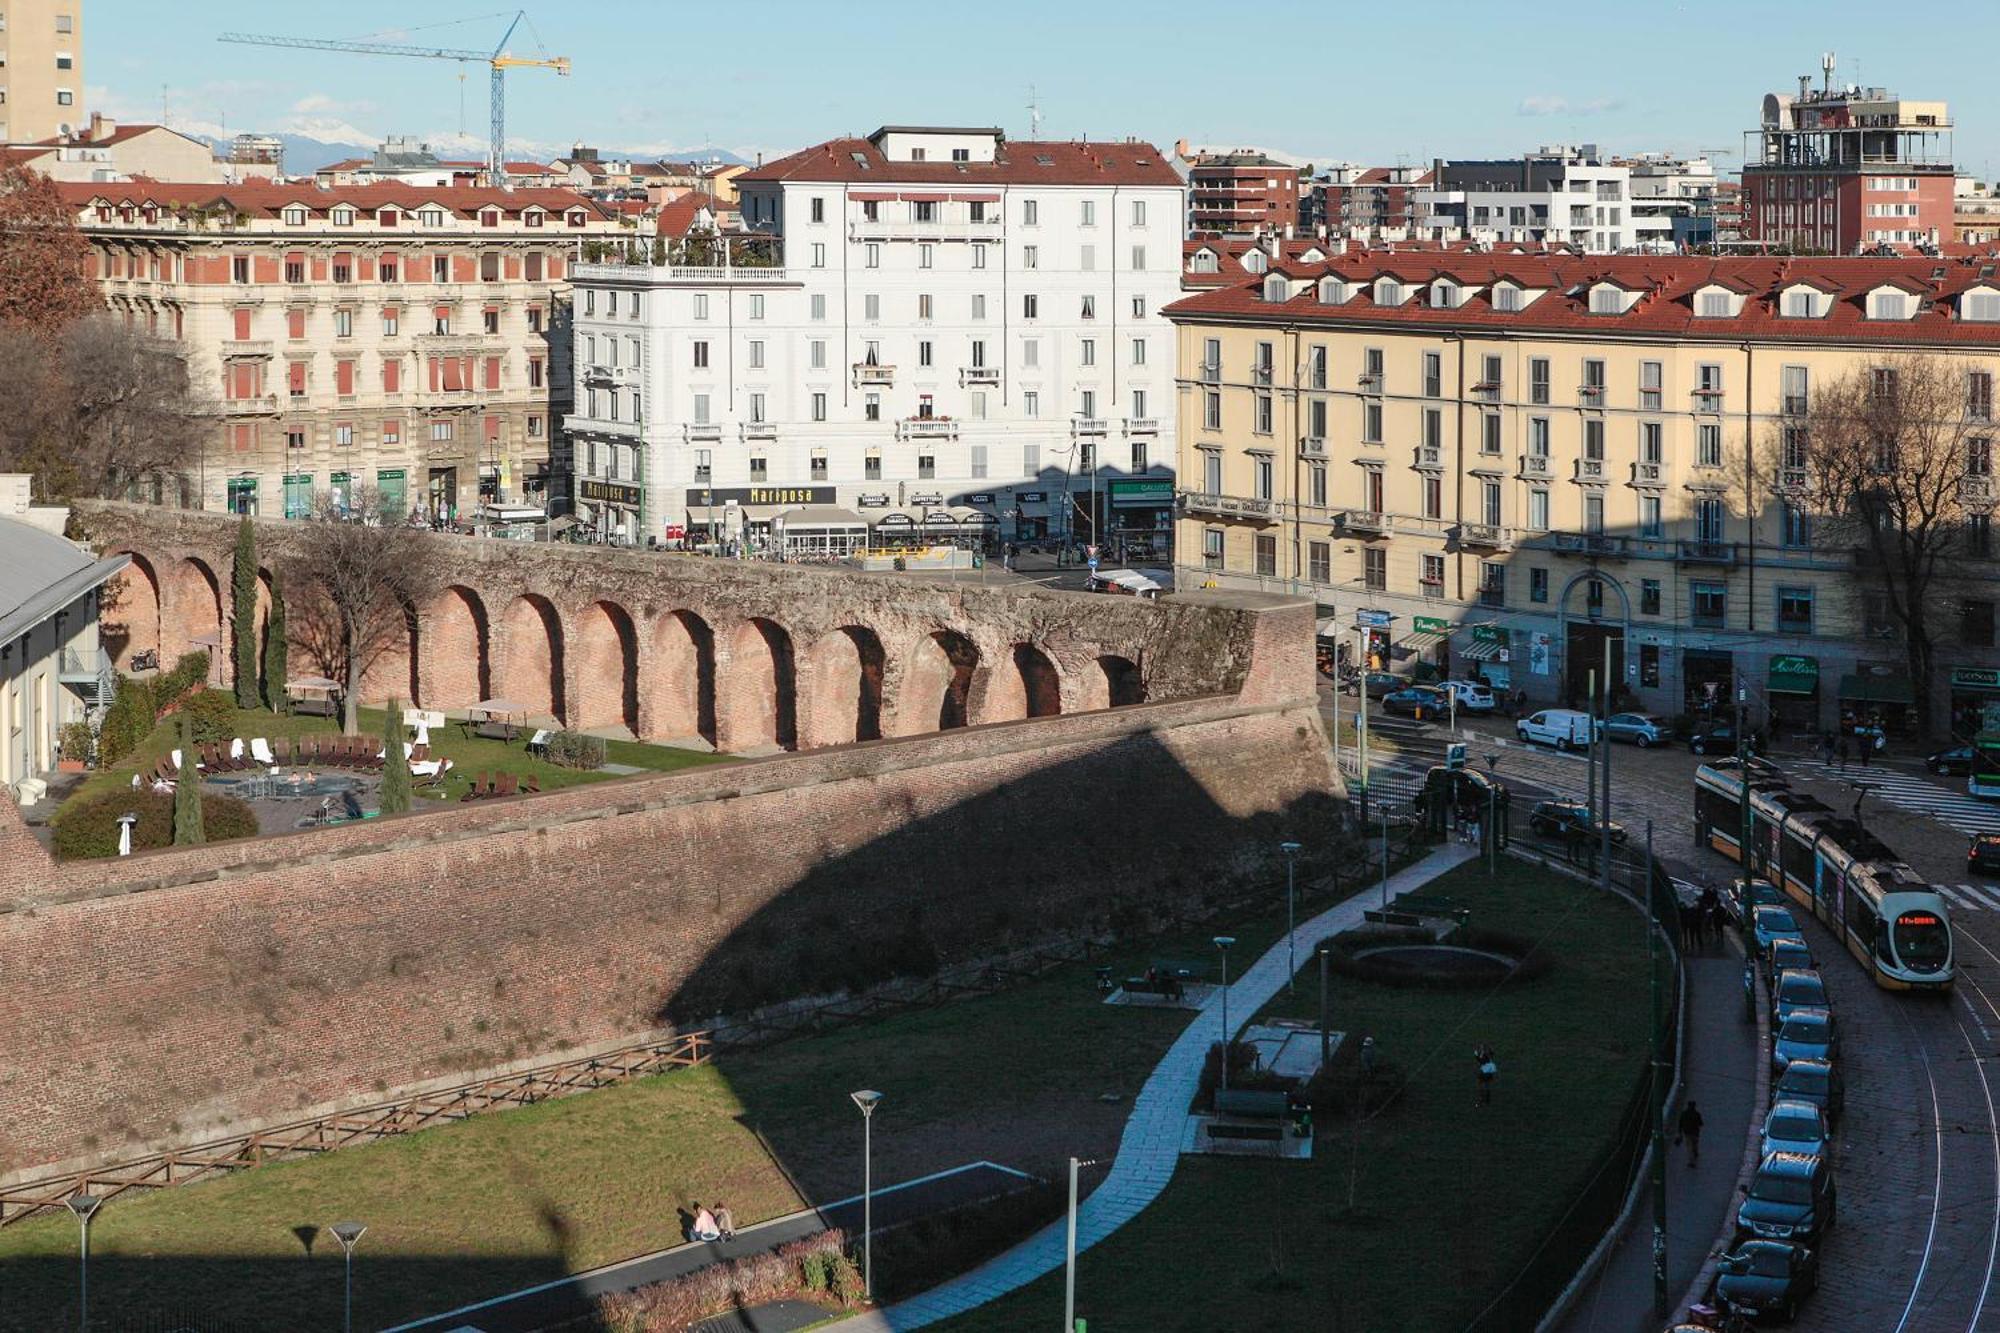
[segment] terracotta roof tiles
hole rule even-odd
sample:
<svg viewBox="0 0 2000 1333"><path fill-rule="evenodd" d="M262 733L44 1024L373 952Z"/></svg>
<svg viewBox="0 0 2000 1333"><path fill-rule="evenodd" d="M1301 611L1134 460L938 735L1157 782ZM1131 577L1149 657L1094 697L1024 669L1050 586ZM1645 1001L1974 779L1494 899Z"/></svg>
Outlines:
<svg viewBox="0 0 2000 1333"><path fill-rule="evenodd" d="M911 161L891 160L868 138L841 138L816 145L741 173L737 184L792 181L840 183L903 182L960 185L987 184L1028 185L1134 185L1181 186L1181 179L1156 146L1145 142L999 141L997 159L987 162Z"/></svg>

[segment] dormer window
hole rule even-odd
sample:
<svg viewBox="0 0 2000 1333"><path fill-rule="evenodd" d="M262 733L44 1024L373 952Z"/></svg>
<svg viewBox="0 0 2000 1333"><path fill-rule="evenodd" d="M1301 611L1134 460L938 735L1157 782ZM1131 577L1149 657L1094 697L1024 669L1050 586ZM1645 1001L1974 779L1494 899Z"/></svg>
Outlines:
<svg viewBox="0 0 2000 1333"><path fill-rule="evenodd" d="M1386 278L1377 282L1375 289L1375 301L1378 306L1389 307L1398 306L1403 302L1404 295L1401 283L1394 279Z"/></svg>
<svg viewBox="0 0 2000 1333"><path fill-rule="evenodd" d="M341 205L336 207L331 211L330 219L334 226L352 226L355 220L355 211L351 206Z"/></svg>
<svg viewBox="0 0 2000 1333"><path fill-rule="evenodd" d="M1253 273L1264 273L1268 266L1267 258L1262 251L1253 250L1245 255L1242 262L1246 270Z"/></svg>
<svg viewBox="0 0 2000 1333"><path fill-rule="evenodd" d="M1627 312L1636 301L1638 295L1610 284L1600 284L1589 289L1589 312L1598 315L1621 315Z"/></svg>
<svg viewBox="0 0 2000 1333"><path fill-rule="evenodd" d="M1817 318L1821 313L1820 294L1810 288L1794 288L1784 293L1781 305L1781 314L1787 318Z"/></svg>
<svg viewBox="0 0 2000 1333"><path fill-rule="evenodd" d="M1696 299L1696 315L1700 318L1733 318L1738 312L1738 298L1729 291L1718 288L1708 288L1699 292Z"/></svg>
<svg viewBox="0 0 2000 1333"><path fill-rule="evenodd" d="M1980 322L2000 322L2000 291L1985 289L1968 291L1961 296L1959 302L1959 315L1962 320Z"/></svg>
<svg viewBox="0 0 2000 1333"><path fill-rule="evenodd" d="M522 222L525 227L538 228L544 225L544 213L538 209L530 209L523 212L522 217Z"/></svg>
<svg viewBox="0 0 2000 1333"><path fill-rule="evenodd" d="M142 207L141 212L142 220L147 223L157 222L158 212L156 205L148 204Z"/></svg>
<svg viewBox="0 0 2000 1333"><path fill-rule="evenodd" d="M480 223L483 228L497 228L501 219L501 211L497 208L489 207L480 212Z"/></svg>
<svg viewBox="0 0 2000 1333"><path fill-rule="evenodd" d="M1268 302L1283 302L1289 298L1288 284L1282 275L1272 274L1265 279L1263 291L1263 299Z"/></svg>
<svg viewBox="0 0 2000 1333"><path fill-rule="evenodd" d="M572 227L583 227L586 222L586 215L583 209L573 209L566 214L566 223Z"/></svg>
<svg viewBox="0 0 2000 1333"><path fill-rule="evenodd" d="M1873 294L1870 303L1870 317L1879 320L1907 320L1910 316L1910 297L1904 292L1893 290L1880 290Z"/></svg>
<svg viewBox="0 0 2000 1333"><path fill-rule="evenodd" d="M1507 313L1515 313L1522 309L1522 289L1510 284L1500 284L1493 289L1493 305L1496 311Z"/></svg>
<svg viewBox="0 0 2000 1333"><path fill-rule="evenodd" d="M1348 284L1341 279L1329 277L1320 281L1318 299L1321 304L1344 304L1349 296Z"/></svg>
<svg viewBox="0 0 2000 1333"><path fill-rule="evenodd" d="M385 227L394 227L398 225L399 215L397 210L392 206L378 210L377 215L378 225Z"/></svg>
<svg viewBox="0 0 2000 1333"><path fill-rule="evenodd" d="M443 228L445 221L444 209L435 207L427 207L420 210L418 216L421 225L427 228Z"/></svg>
<svg viewBox="0 0 2000 1333"><path fill-rule="evenodd" d="M1456 308L1460 303L1460 289L1454 284L1448 281L1439 281L1433 285L1432 298L1433 306L1445 309Z"/></svg>
<svg viewBox="0 0 2000 1333"><path fill-rule="evenodd" d="M1212 274L1218 271L1217 257L1213 251L1201 250L1194 253L1190 263L1190 271L1195 273Z"/></svg>
<svg viewBox="0 0 2000 1333"><path fill-rule="evenodd" d="M307 219L307 211L303 205L288 205L282 211L282 222L288 226L305 226Z"/></svg>

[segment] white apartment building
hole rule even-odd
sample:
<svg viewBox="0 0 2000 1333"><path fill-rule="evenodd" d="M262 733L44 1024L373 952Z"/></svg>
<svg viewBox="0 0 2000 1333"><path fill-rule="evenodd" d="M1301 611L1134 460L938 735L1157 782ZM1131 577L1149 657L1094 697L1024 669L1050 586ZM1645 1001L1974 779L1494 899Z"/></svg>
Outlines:
<svg viewBox="0 0 2000 1333"><path fill-rule="evenodd" d="M1430 186L1413 191L1412 208L1419 235L1452 233L1484 242L1566 243L1596 254L1638 250L1672 251L1676 242L1672 215L1655 196L1636 203L1630 166L1601 157L1595 144L1582 146L1548 145L1517 159L1436 162Z"/></svg>
<svg viewBox="0 0 2000 1333"><path fill-rule="evenodd" d="M877 538L972 533L987 542L1097 537L1164 556L1171 528L1174 421L1173 329L1159 312L1179 294L1184 184L1156 147L1142 142L1009 142L998 129L886 127L865 138L832 140L744 173L737 181L748 239L699 242L716 264L586 263L575 268L575 403L567 424L578 516L630 539L765 541L783 510L812 507L816 517L865 521Z"/></svg>

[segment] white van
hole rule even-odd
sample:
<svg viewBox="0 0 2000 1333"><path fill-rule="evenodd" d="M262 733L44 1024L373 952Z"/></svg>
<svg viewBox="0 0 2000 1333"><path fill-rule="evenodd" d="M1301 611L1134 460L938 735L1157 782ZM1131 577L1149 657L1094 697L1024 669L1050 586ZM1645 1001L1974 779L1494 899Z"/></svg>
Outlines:
<svg viewBox="0 0 2000 1333"><path fill-rule="evenodd" d="M1522 742L1552 745L1563 751L1589 744L1592 730L1591 716L1581 711L1566 709L1545 709L1517 722L1517 736Z"/></svg>

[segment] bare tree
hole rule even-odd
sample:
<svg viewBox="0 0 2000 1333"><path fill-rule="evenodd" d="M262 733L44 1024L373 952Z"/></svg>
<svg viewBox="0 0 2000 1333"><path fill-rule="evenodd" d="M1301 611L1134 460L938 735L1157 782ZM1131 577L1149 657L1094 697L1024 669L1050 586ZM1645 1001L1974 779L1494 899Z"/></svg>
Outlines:
<svg viewBox="0 0 2000 1333"><path fill-rule="evenodd" d="M299 528L293 556L285 563L285 583L290 599L288 627L291 638L327 675L343 683L343 729L352 735L358 731L358 699L361 683L370 667L391 649L408 647L409 616L431 588L423 552L424 535L406 525L400 503L371 487L358 487L348 498L335 491L317 496L311 520Z"/></svg>
<svg viewBox="0 0 2000 1333"><path fill-rule="evenodd" d="M34 474L42 498L123 498L153 478L177 477L214 427L205 402L191 387L185 359L176 346L100 314L77 320L55 333L0 326L0 457L10 469Z"/></svg>
<svg viewBox="0 0 2000 1333"><path fill-rule="evenodd" d="M1763 453L1764 482L1773 492L1811 517L1813 545L1852 550L1865 631L1882 619L1901 641L1920 729L1929 730L1929 703L1940 622L1950 616L1967 557L1988 557L1986 525L1996 499L1992 463L1992 379L1962 363L1928 355L1895 355L1827 384L1812 386L1809 403L1787 402L1791 419L1779 427Z"/></svg>

